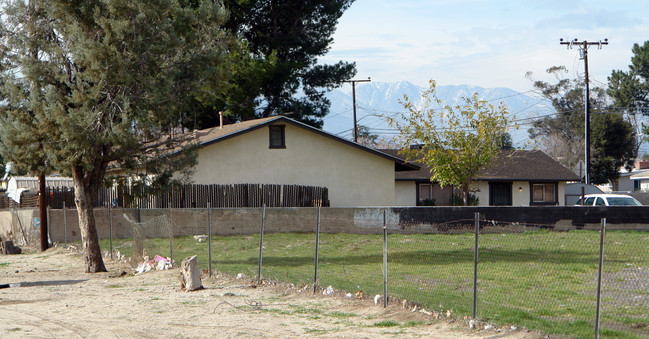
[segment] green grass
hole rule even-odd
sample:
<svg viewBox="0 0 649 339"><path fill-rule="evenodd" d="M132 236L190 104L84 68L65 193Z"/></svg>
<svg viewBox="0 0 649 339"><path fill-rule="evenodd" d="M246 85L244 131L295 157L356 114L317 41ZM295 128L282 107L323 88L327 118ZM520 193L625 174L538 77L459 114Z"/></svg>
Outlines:
<svg viewBox="0 0 649 339"><path fill-rule="evenodd" d="M551 232L547 230L513 234L481 234L478 270L478 318L496 325L512 324L551 334L562 334L579 338L593 337L594 332L599 242L599 232L590 231ZM472 316L473 298L474 234L428 234L408 235L390 234L388 240L388 295L415 302L429 310L446 312L450 309L455 316ZM606 237L601 326L601 337L638 338L649 336L649 299L639 282L649 280L649 233L628 231L608 231ZM368 297L383 293L383 248L382 235L320 234L318 285L348 292L360 290ZM297 285L313 282L315 234L276 233L264 235L263 263L262 274L265 278L287 281ZM243 273L250 278L258 274L259 236L213 236L212 241L212 268L233 275ZM202 268L207 268L207 242L198 243L191 237L174 238L173 255L177 262L196 254ZM152 257L156 255L170 256L169 239L152 239L145 242L146 251ZM123 254L130 255L130 240L113 240ZM100 245L105 249L109 246L107 240Z"/></svg>
<svg viewBox="0 0 649 339"><path fill-rule="evenodd" d="M374 323L372 326L375 327L392 327L399 326L401 325L397 322L390 320L385 320L383 321Z"/></svg>

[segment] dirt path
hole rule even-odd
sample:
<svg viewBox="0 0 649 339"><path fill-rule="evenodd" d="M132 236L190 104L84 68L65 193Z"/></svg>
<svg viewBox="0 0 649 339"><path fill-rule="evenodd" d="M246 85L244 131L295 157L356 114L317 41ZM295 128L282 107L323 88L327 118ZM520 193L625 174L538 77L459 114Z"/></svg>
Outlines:
<svg viewBox="0 0 649 339"><path fill-rule="evenodd" d="M404 337L453 338L538 338L536 334L508 328L502 329L469 329L465 320L436 319L421 312L412 312L396 305L385 308L375 305L372 299L352 299L339 295L314 295L310 289L268 284L252 288L253 281L222 276L202 279L205 289L193 292L181 292L177 269L166 271L156 271L135 275L128 264L106 260L109 273L83 274L83 258L75 251L55 248L48 251L9 256L0 256L0 285L24 282L23 286L0 289L0 337L75 338L248 337L302 337L307 336L363 338ZM124 271L126 275L113 277Z"/></svg>

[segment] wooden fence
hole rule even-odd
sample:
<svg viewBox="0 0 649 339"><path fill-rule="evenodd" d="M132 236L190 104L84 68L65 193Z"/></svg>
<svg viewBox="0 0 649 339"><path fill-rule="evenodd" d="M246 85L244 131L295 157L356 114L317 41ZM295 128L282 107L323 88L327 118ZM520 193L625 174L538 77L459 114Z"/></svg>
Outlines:
<svg viewBox="0 0 649 339"><path fill-rule="evenodd" d="M203 185L192 184L173 188L168 191L152 193L147 188L135 189L131 187L103 188L99 191L94 206L99 207L149 208L206 208L208 203L215 208L250 207L260 207L264 204L269 207L329 207L328 194L328 189L324 187L289 185L257 184ZM69 188L48 188L48 207L56 209L67 207L74 207L74 191Z"/></svg>

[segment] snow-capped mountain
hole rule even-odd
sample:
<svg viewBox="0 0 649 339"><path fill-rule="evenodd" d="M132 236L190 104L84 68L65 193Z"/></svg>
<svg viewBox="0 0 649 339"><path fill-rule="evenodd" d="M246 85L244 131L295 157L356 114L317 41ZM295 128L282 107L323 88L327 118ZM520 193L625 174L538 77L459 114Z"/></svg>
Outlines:
<svg viewBox="0 0 649 339"><path fill-rule="evenodd" d="M357 124L369 127L371 132L380 135L390 136L394 134L385 121L380 115L389 115L393 116L405 111L403 105L398 102L406 95L415 106L419 107L421 100L421 92L427 88L414 85L406 81L391 83L373 82L372 83L356 83ZM463 103L462 97L471 97L474 93L478 93L479 98L497 106L502 102L507 106L511 115L517 118L520 129L511 133L516 144L523 142L527 135L528 121L522 119L536 117L549 111L547 100L528 96L507 88L486 88L464 85L451 85L445 86L437 85L435 92L444 105L454 106ZM352 139L353 117L353 103L351 85L328 93L327 96L331 102L330 114L324 118L324 130L343 137Z"/></svg>

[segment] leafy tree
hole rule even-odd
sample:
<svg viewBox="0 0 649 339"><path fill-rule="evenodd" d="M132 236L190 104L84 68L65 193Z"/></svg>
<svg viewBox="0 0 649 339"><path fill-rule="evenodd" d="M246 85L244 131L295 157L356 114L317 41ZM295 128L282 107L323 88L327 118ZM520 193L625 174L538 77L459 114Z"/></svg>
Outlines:
<svg viewBox="0 0 649 339"><path fill-rule="evenodd" d="M464 104L452 107L447 105L442 108L441 101L435 94L436 83L431 80L429 88L422 93L422 106L419 110L405 95L402 103L407 111L395 118L387 118L390 124L398 130L403 147L401 152L411 161L418 161L431 168L431 181L437 182L442 186L450 185L461 189L464 205L468 205L470 189L473 181L485 167L490 165L501 151L502 137L506 132L511 122L507 109L503 104L497 108L478 98L477 93L469 98L464 98ZM409 147L415 144L422 147Z"/></svg>
<svg viewBox="0 0 649 339"><path fill-rule="evenodd" d="M194 162L191 152L181 152L171 158L171 152L180 150L187 142L174 128L193 97L205 89L218 87L227 75L226 55L232 40L219 25L225 21L225 12L218 2L204 1L193 7L183 7L175 0L146 1L140 0L32 0L26 1L4 1L1 8L3 20L0 24L0 49L3 54L0 63L0 151L5 159L31 171L52 169L73 178L87 272L106 271L100 252L93 211L93 201L104 180L109 164L144 175L150 174L160 183L169 182L174 171Z"/></svg>
<svg viewBox="0 0 649 339"><path fill-rule="evenodd" d="M584 82L577 79L569 79L564 76L568 71L565 66L553 66L547 70L547 73L554 75L557 80L555 84L536 80L533 85L542 95L552 103L555 113L535 121L528 131L530 138L540 143L546 153L568 168L573 168L580 160L584 159L584 123L585 119L584 114ZM600 88L591 88L591 112L601 112L606 105L606 98L604 90Z"/></svg>
<svg viewBox="0 0 649 339"><path fill-rule="evenodd" d="M375 148L378 142L379 135L372 133L369 127L362 125L358 125L357 130L358 128L358 143L365 146Z"/></svg>
<svg viewBox="0 0 649 339"><path fill-rule="evenodd" d="M509 132L505 132L505 133L501 135L500 142L500 146L501 150L512 150L514 149L512 137L510 133Z"/></svg>
<svg viewBox="0 0 649 339"><path fill-rule="evenodd" d="M643 45L635 44L632 49L633 55L628 71L615 70L608 78L608 93L614 101L614 106L626 114L639 137L641 133L646 135L649 134L649 126L643 125L640 121L640 117L649 115L649 41L645 41ZM637 140L636 153L641 145L642 138Z"/></svg>
<svg viewBox="0 0 649 339"><path fill-rule="evenodd" d="M590 171L590 177L593 184L604 184L609 182L613 183L615 190L617 186L617 180L620 176L619 169L624 167L628 170L632 170L636 155L636 139L633 127L627 120L626 122L620 113L605 113L592 116L591 131L591 137L592 143L591 150L593 154Z"/></svg>
<svg viewBox="0 0 649 339"><path fill-rule="evenodd" d="M585 155L584 144L584 80L568 79L562 76L567 72L565 66L553 66L546 71L558 78L555 84L539 81L534 82L534 87L541 92L544 97L551 101L556 113L535 121L532 128L527 131L532 139L540 139L546 153L556 159L566 167L573 168ZM613 111L608 107L606 92L601 88L592 88L590 102L591 124L591 165L588 170L593 183L605 183L609 181L614 182L619 177L618 170L624 166L632 166L637 150L634 131L631 124Z"/></svg>
<svg viewBox="0 0 649 339"><path fill-rule="evenodd" d="M230 18L227 24L245 43L251 54L240 54L240 62L235 66L229 88L224 91L221 103L225 105L225 114L235 120L246 120L277 115L285 115L321 129L323 123L322 119L329 111L330 102L324 95L326 90L331 90L355 75L355 64L341 61L332 65L319 64L317 58L329 50L337 22L347 8L352 4L353 0L225 0L224 3L230 12Z"/></svg>

